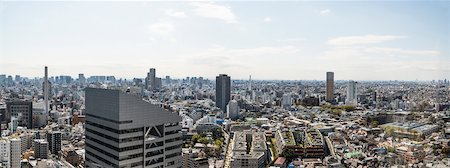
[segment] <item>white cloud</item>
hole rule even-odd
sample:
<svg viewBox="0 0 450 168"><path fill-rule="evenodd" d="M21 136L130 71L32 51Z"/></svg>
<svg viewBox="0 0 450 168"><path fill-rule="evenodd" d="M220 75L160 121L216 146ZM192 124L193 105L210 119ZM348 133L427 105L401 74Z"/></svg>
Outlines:
<svg viewBox="0 0 450 168"><path fill-rule="evenodd" d="M191 3L191 5L195 6L194 12L199 16L207 18L219 19L224 21L228 23L235 23L237 22L235 14L232 11L230 7L218 5L213 2L193 2L195 3Z"/></svg>
<svg viewBox="0 0 450 168"><path fill-rule="evenodd" d="M273 20L269 17L265 17L263 21L266 22L271 22Z"/></svg>
<svg viewBox="0 0 450 168"><path fill-rule="evenodd" d="M407 50L399 48L395 48L377 47L368 47L364 49L365 52L381 54L392 55L397 55L416 56L432 56L439 55L440 53L439 51L433 50Z"/></svg>
<svg viewBox="0 0 450 168"><path fill-rule="evenodd" d="M335 45L349 45L368 44L379 43L403 38L407 38L407 36L403 36L385 35L365 35L363 36L349 36L333 38L329 40L328 39L328 44Z"/></svg>
<svg viewBox="0 0 450 168"><path fill-rule="evenodd" d="M155 23L149 26L149 30L154 33L162 35L168 34L174 31L174 29L175 29L173 24L169 22L157 22L159 23Z"/></svg>
<svg viewBox="0 0 450 168"><path fill-rule="evenodd" d="M188 16L182 11L176 11L173 9L166 9L164 12L166 15L177 18L185 18Z"/></svg>
<svg viewBox="0 0 450 168"><path fill-rule="evenodd" d="M331 13L331 10L327 9L326 9L319 11L319 14L322 15L327 15Z"/></svg>

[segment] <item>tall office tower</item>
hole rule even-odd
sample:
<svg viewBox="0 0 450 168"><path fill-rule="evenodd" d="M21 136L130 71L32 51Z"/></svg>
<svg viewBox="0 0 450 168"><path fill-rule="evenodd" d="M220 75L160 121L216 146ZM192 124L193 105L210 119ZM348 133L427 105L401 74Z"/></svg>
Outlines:
<svg viewBox="0 0 450 168"><path fill-rule="evenodd" d="M78 80L79 84L84 85L86 83L86 79L83 73L79 73L81 74L78 74Z"/></svg>
<svg viewBox="0 0 450 168"><path fill-rule="evenodd" d="M0 165L7 167L5 168L10 168L10 153L11 155L10 146L10 141L7 139L2 139L4 138L0 139Z"/></svg>
<svg viewBox="0 0 450 168"><path fill-rule="evenodd" d="M281 105L285 108L288 108L292 106L293 102L293 100L291 94L283 94L282 99Z"/></svg>
<svg viewBox="0 0 450 168"><path fill-rule="evenodd" d="M348 83L347 91L347 95L346 104L349 105L356 106L357 104L357 89L356 84L357 82L350 80Z"/></svg>
<svg viewBox="0 0 450 168"><path fill-rule="evenodd" d="M251 76L250 74L249 79L248 90L252 90L252 85Z"/></svg>
<svg viewBox="0 0 450 168"><path fill-rule="evenodd" d="M327 72L326 75L326 101L330 101L329 102L333 101L334 97L334 72Z"/></svg>
<svg viewBox="0 0 450 168"><path fill-rule="evenodd" d="M21 163L21 139L19 138L14 138L10 139L10 157L11 168L20 168L21 166L20 161Z"/></svg>
<svg viewBox="0 0 450 168"><path fill-rule="evenodd" d="M48 76L48 70L47 66L45 66L44 83L43 88L44 86L44 94L43 92L44 98L44 106L45 104L44 111L45 109L44 113L47 114L49 111L49 106L48 102L49 94L49 87L48 83L49 85Z"/></svg>
<svg viewBox="0 0 450 168"><path fill-rule="evenodd" d="M6 115L7 121L11 121L12 118L15 118L17 121L17 126L22 126L31 129L33 128L33 122L32 124L33 118L33 113L32 115L33 108L32 103L31 101L13 100L14 101L10 101L6 102Z"/></svg>
<svg viewBox="0 0 450 168"><path fill-rule="evenodd" d="M154 84L155 82L154 89L160 89L162 86L162 79L160 78L155 78L155 81Z"/></svg>
<svg viewBox="0 0 450 168"><path fill-rule="evenodd" d="M48 133L47 134L47 140L49 147L50 153L53 154L58 155L58 153L61 149L61 132L57 131L53 131Z"/></svg>
<svg viewBox="0 0 450 168"><path fill-rule="evenodd" d="M35 139L33 145L34 157L36 158L47 159L48 157L48 142L44 139Z"/></svg>
<svg viewBox="0 0 450 168"><path fill-rule="evenodd" d="M225 74L220 74L220 75L216 77L216 97L215 102L216 100L216 106L222 110L224 112L226 112L226 108L229 101L230 101L231 93L230 94L231 85L230 76L228 76Z"/></svg>
<svg viewBox="0 0 450 168"><path fill-rule="evenodd" d="M155 68L150 68L148 73L147 74L146 83L147 81L146 88L146 89L153 90L155 89L156 79L156 72Z"/></svg>
<svg viewBox="0 0 450 168"><path fill-rule="evenodd" d="M238 103L236 100L232 100L228 103L227 108L227 117L233 120L237 119L239 114L239 110Z"/></svg>
<svg viewBox="0 0 450 168"><path fill-rule="evenodd" d="M171 80L170 76L165 76L165 85L170 85L171 84Z"/></svg>
<svg viewBox="0 0 450 168"><path fill-rule="evenodd" d="M182 118L178 115L165 110L156 105L151 104L130 93L126 93L119 90L98 89L94 88L85 88L86 116L86 167L93 167L181 167L181 157L182 139L180 122Z"/></svg>

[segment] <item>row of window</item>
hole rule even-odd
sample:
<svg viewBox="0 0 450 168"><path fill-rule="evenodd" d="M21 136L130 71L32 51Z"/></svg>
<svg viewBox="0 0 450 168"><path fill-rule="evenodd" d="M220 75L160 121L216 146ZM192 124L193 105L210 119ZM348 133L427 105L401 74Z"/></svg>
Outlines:
<svg viewBox="0 0 450 168"><path fill-rule="evenodd" d="M166 151L177 149L182 147L182 144L178 145L176 145L165 148Z"/></svg>
<svg viewBox="0 0 450 168"><path fill-rule="evenodd" d="M110 162L107 160L94 154L88 150L87 149L86 154L87 154L101 161L114 168L116 168L119 166L115 164ZM90 162L91 160L90 161L89 156L87 156L86 159L87 162Z"/></svg>
<svg viewBox="0 0 450 168"><path fill-rule="evenodd" d="M112 128L99 124L88 121L86 121L86 124L97 127L98 128L100 128L114 133L121 134L125 134L138 132L143 131L143 128L142 127L140 128L127 129L123 130L119 130Z"/></svg>
<svg viewBox="0 0 450 168"><path fill-rule="evenodd" d="M128 138L118 139L107 135L96 131L88 128L86 128L86 131L97 135L110 140L115 141L113 142L123 143L137 141L142 140L145 138L142 136L130 137Z"/></svg>
<svg viewBox="0 0 450 168"><path fill-rule="evenodd" d="M176 134L177 133L181 133L181 130L175 130L171 131L165 132L166 137L168 135Z"/></svg>
<svg viewBox="0 0 450 168"><path fill-rule="evenodd" d="M165 140L165 143L168 143L182 140L181 137L178 137L174 138Z"/></svg>
<svg viewBox="0 0 450 168"><path fill-rule="evenodd" d="M86 139L93 141L99 144L109 148L116 151L121 152L143 148L143 145L137 145L126 147L118 148L112 145L105 143L104 142L88 136L86 136Z"/></svg>
<svg viewBox="0 0 450 168"><path fill-rule="evenodd" d="M167 159L172 158L177 156L181 156L181 152L176 152L178 153L169 154L171 155L166 155L165 159L166 158Z"/></svg>
<svg viewBox="0 0 450 168"><path fill-rule="evenodd" d="M118 124L123 124L132 123L132 120L120 121L118 121L106 118L99 116L98 116L91 114L87 114L85 115L91 117L106 121Z"/></svg>

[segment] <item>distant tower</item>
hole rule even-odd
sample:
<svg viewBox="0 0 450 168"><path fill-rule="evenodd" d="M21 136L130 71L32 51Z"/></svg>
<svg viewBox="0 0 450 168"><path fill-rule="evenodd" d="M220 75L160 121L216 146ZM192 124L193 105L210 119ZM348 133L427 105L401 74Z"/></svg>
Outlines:
<svg viewBox="0 0 450 168"><path fill-rule="evenodd" d="M224 112L226 112L226 108L228 103L229 103L231 95L231 85L230 76L228 76L225 74L220 74L220 75L216 77L216 106L222 110Z"/></svg>
<svg viewBox="0 0 450 168"><path fill-rule="evenodd" d="M78 74L78 80L79 84L84 85L86 81L86 79L83 73L79 73L81 74Z"/></svg>
<svg viewBox="0 0 450 168"><path fill-rule="evenodd" d="M334 72L327 72L326 75L326 101L330 101L329 102L333 101L334 97Z"/></svg>
<svg viewBox="0 0 450 168"><path fill-rule="evenodd" d="M48 73L48 69L46 65L45 67L44 83L43 88L44 86L44 106L45 104L44 111L45 109L44 114L47 114L49 110L48 108L49 108L48 100L49 94L49 90Z"/></svg>
<svg viewBox="0 0 450 168"><path fill-rule="evenodd" d="M353 105L353 106L357 105L357 88L356 86L357 82L350 80L348 83L347 91L347 95L346 104L349 105Z"/></svg>
<svg viewBox="0 0 450 168"><path fill-rule="evenodd" d="M248 90L252 90L252 86L251 75L249 77L249 81Z"/></svg>
<svg viewBox="0 0 450 168"><path fill-rule="evenodd" d="M152 90L155 89L156 81L156 72L155 68L150 68L148 74L147 72L146 85L146 89Z"/></svg>

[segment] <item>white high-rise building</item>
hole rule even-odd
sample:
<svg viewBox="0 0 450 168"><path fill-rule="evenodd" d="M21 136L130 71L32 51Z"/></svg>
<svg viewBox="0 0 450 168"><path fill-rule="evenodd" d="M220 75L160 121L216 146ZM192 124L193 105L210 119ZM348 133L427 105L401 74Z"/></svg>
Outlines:
<svg viewBox="0 0 450 168"><path fill-rule="evenodd" d="M11 167L10 160L11 160L10 155L11 154L10 141L7 139L0 139L0 165L2 165L1 167L5 166L3 167L9 168Z"/></svg>
<svg viewBox="0 0 450 168"><path fill-rule="evenodd" d="M233 120L237 119L239 115L239 109L238 104L236 100L232 100L228 103L227 108L227 117Z"/></svg>
<svg viewBox="0 0 450 168"><path fill-rule="evenodd" d="M348 83L347 91L347 95L346 104L349 105L356 106L357 104L357 89L356 84L357 82L350 80Z"/></svg>
<svg viewBox="0 0 450 168"><path fill-rule="evenodd" d="M11 168L20 168L21 166L20 161L21 163L21 139L19 138L13 138L11 139L10 140L10 148L11 146L10 155L10 160Z"/></svg>
<svg viewBox="0 0 450 168"><path fill-rule="evenodd" d="M292 106L292 99L290 94L284 94L282 98L282 106L284 107L288 107Z"/></svg>

